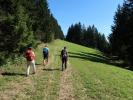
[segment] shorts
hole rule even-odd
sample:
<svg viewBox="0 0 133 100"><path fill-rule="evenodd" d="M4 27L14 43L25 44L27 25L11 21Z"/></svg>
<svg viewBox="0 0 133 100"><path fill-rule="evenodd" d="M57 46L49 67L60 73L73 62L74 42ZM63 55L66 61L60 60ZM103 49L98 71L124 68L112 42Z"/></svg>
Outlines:
<svg viewBox="0 0 133 100"><path fill-rule="evenodd" d="M48 54L43 54L43 58L46 59L48 59Z"/></svg>

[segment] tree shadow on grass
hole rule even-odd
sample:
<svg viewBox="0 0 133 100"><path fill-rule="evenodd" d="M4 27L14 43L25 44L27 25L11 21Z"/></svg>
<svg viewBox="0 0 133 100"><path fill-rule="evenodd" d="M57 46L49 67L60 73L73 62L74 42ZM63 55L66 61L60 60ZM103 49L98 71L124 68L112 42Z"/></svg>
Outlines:
<svg viewBox="0 0 133 100"><path fill-rule="evenodd" d="M89 55L94 57L106 60L109 60L109 58L103 55L96 54L85 52L80 52L83 53L85 55Z"/></svg>
<svg viewBox="0 0 133 100"><path fill-rule="evenodd" d="M1 73L1 75L6 76L25 76L25 74L21 73L9 72L5 72Z"/></svg>
<svg viewBox="0 0 133 100"><path fill-rule="evenodd" d="M78 53L73 52L69 52L69 57L75 58L79 58L85 60L89 60L94 62L107 63L108 63L108 59L107 61L106 57L99 55L85 52L76 52Z"/></svg>
<svg viewBox="0 0 133 100"><path fill-rule="evenodd" d="M117 63L111 62L111 59L103 55L104 56L97 54L96 54L85 52L75 52L77 53L73 52L69 52L69 57L74 58L79 58L85 60L87 60L100 63L104 63L110 65L112 65L126 69L127 69L125 64L119 63Z"/></svg>

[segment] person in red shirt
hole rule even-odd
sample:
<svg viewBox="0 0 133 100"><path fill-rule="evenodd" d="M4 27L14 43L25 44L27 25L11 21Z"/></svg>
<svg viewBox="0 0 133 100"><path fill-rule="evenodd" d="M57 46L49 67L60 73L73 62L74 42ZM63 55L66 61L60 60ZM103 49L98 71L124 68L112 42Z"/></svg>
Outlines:
<svg viewBox="0 0 133 100"><path fill-rule="evenodd" d="M26 58L27 62L27 67L26 76L29 76L30 67L32 66L33 68L33 74L37 73L36 72L35 59L35 54L33 50L32 51L32 47L28 47L28 48L25 53L24 56Z"/></svg>

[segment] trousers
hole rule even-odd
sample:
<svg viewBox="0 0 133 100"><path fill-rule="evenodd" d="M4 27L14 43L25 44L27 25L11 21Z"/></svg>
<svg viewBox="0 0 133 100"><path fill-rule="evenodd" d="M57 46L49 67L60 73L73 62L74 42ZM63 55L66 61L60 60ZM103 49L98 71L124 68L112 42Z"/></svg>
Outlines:
<svg viewBox="0 0 133 100"><path fill-rule="evenodd" d="M33 73L37 72L36 71L35 60L31 60L33 61L27 61L27 68L26 75L28 76L30 72L30 67L34 68L33 69Z"/></svg>

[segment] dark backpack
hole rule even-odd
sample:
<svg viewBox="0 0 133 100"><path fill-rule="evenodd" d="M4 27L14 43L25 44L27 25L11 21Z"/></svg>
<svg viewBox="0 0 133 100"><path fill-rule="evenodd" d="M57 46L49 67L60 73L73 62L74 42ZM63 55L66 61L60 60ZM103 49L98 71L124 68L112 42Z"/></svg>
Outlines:
<svg viewBox="0 0 133 100"><path fill-rule="evenodd" d="M62 50L62 58L67 58L67 51L66 50Z"/></svg>

